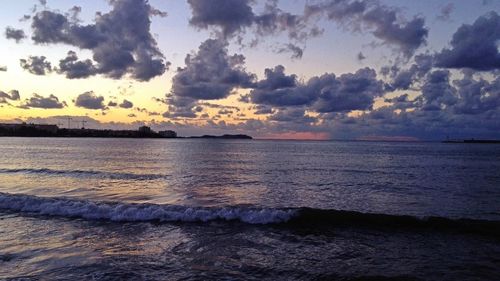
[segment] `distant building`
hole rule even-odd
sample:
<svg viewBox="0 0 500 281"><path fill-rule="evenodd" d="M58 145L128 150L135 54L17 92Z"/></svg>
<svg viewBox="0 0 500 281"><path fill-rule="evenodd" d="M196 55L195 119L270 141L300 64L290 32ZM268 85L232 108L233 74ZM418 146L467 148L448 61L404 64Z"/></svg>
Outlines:
<svg viewBox="0 0 500 281"><path fill-rule="evenodd" d="M0 128L5 129L14 130L18 129L23 125L25 125L25 123L23 124L12 124L0 123Z"/></svg>
<svg viewBox="0 0 500 281"><path fill-rule="evenodd" d="M40 131L52 133L56 133L59 129L57 125L36 124L28 124L24 123L18 124L10 124L0 123L0 128L5 129L7 129L12 131L16 131L27 128L34 129Z"/></svg>
<svg viewBox="0 0 500 281"><path fill-rule="evenodd" d="M150 127L146 126L141 126L138 131L141 133L145 133L148 134L152 133L152 131Z"/></svg>
<svg viewBox="0 0 500 281"><path fill-rule="evenodd" d="M43 131L49 132L54 134L58 132L58 128L59 129L57 125L50 125L38 124L34 124L33 127L38 130Z"/></svg>
<svg viewBox="0 0 500 281"><path fill-rule="evenodd" d="M164 131L159 131L160 136L164 138L175 138L177 137L177 133L174 131L170 130L166 130Z"/></svg>

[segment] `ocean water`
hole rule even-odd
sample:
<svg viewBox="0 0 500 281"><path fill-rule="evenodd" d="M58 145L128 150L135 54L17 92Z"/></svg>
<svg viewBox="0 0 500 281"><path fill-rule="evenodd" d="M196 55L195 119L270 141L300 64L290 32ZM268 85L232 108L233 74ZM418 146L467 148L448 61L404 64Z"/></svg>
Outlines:
<svg viewBox="0 0 500 281"><path fill-rule="evenodd" d="M173 139L86 139L0 138L0 280L356 280L500 280L500 145L421 143Z"/></svg>

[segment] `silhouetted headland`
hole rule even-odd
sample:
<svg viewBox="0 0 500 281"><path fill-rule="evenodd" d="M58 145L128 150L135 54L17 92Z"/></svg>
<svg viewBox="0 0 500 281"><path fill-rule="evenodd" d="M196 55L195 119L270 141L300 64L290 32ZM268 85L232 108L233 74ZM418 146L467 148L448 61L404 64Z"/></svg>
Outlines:
<svg viewBox="0 0 500 281"><path fill-rule="evenodd" d="M121 130L99 129L87 129L83 128L79 129L74 129L60 128L56 125L36 124L28 124L24 123L20 124L4 124L0 123L0 137L4 137L8 136L13 137L56 137L87 138L184 138L182 137L178 137L176 132L172 130L166 130L157 132L146 126L142 126L137 130ZM240 134L227 134L219 136L209 135L187 137L190 138L217 139L252 139L251 136Z"/></svg>
<svg viewBox="0 0 500 281"><path fill-rule="evenodd" d="M463 143L463 144L467 143L486 144L500 144L500 140L495 140L479 139L475 139L471 138L473 139L447 139L441 142L444 143Z"/></svg>
<svg viewBox="0 0 500 281"><path fill-rule="evenodd" d="M226 134L219 136L210 135L196 136L192 136L188 138L194 138L213 139L253 139L252 137L247 135L241 134Z"/></svg>
<svg viewBox="0 0 500 281"><path fill-rule="evenodd" d="M144 126L141 127L137 130L120 130L98 129L87 129L83 128L79 129L74 129L60 128L56 125L34 124L29 124L24 123L20 124L0 124L0 136L27 137L74 137L76 138L81 137L104 138L177 138L177 132L170 130L155 132L150 127Z"/></svg>

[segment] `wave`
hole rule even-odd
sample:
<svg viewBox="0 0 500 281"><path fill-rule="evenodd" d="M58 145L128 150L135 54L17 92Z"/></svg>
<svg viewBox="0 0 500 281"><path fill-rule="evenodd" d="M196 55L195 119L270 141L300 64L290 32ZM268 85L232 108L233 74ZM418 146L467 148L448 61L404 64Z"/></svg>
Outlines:
<svg viewBox="0 0 500 281"><path fill-rule="evenodd" d="M140 174L128 173L112 172L108 172L89 170L57 170L44 168L36 169L26 168L12 169L0 168L0 174L34 174L38 175L59 176L75 177L92 178L105 178L109 179L140 180L153 180L157 179L168 178L168 175L156 174Z"/></svg>
<svg viewBox="0 0 500 281"><path fill-rule="evenodd" d="M193 207L170 205L147 204L107 202L97 202L86 200L81 200L53 197L40 197L31 195L27 195L0 193L0 209L4 209L13 211L33 213L37 214L96 220L107 220L121 222L154 221L165 222L204 222L216 220L225 220L230 221L235 220L252 224L264 224L286 222L294 215L296 211L289 209L255 208L234 207L214 208Z"/></svg>
<svg viewBox="0 0 500 281"><path fill-rule="evenodd" d="M61 197L42 197L31 195L0 193L0 209L32 214L96 220L105 220L121 222L204 222L220 220L225 221L238 221L250 224L270 224L291 227L305 228L316 231L343 226L352 227L386 228L397 229L421 229L492 235L500 238L500 221L461 218L453 219L442 217L419 217L403 215L374 214L351 211L305 208L266 208L235 206L213 208L170 205L109 202L98 202L87 200L80 200Z"/></svg>

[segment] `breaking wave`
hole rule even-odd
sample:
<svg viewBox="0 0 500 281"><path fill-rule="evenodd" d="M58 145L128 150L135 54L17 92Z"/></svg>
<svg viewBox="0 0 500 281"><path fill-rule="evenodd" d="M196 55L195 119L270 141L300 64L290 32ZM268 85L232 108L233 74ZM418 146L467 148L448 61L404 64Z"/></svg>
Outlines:
<svg viewBox="0 0 500 281"><path fill-rule="evenodd" d="M491 235L500 238L500 221L472 219L453 219L441 217L420 217L401 215L375 214L352 211L318 209L310 208L268 208L233 206L213 208L142 203L99 202L58 197L42 197L31 195L0 193L0 209L31 214L95 220L107 220L117 222L205 222L218 220L223 221L238 221L251 224L272 224L313 229L319 231L328 228L344 226L353 227L412 229L421 229Z"/></svg>
<svg viewBox="0 0 500 281"><path fill-rule="evenodd" d="M229 221L236 220L247 223L254 224L262 224L286 222L297 212L291 209L251 208L235 207L213 208L192 207L169 205L105 202L95 202L87 200L79 200L64 198L57 198L41 197L29 195L24 195L0 193L0 209L4 209L13 211L35 213L35 214L79 218L95 220L107 220L121 222L150 221L171 222L204 222L216 220L225 220Z"/></svg>

